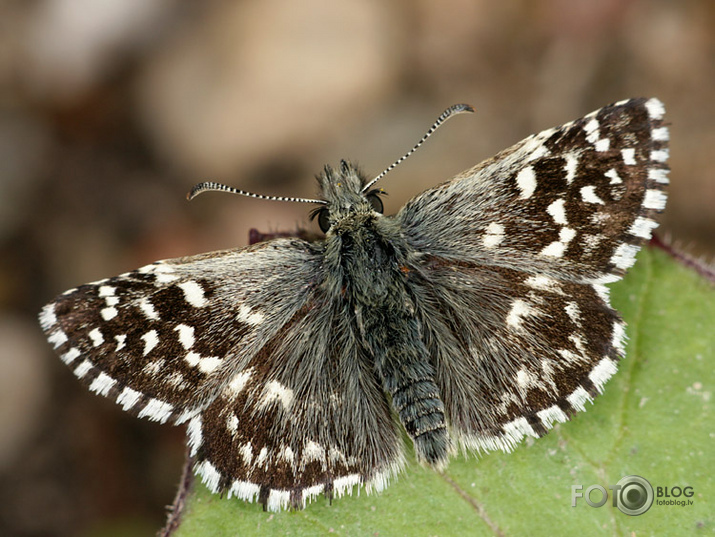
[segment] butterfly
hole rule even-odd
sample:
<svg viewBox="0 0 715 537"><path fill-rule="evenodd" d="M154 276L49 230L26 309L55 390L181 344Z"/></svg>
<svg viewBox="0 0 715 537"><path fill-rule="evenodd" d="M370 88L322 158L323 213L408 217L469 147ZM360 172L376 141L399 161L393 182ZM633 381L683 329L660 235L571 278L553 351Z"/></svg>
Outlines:
<svg viewBox="0 0 715 537"><path fill-rule="evenodd" d="M279 238L243 248L156 262L131 272L68 290L43 308L39 322L62 359L91 391L109 398L137 417L186 427L194 469L211 491L262 503L267 509L300 508L319 495L340 496L359 485L380 491L405 464L403 429L412 442L417 460L439 471L459 447L469 451L512 450L525 436L542 437L555 423L564 422L600 393L624 354L625 324L609 302L608 283L620 280L652 233L666 204L668 129L663 123L664 107L657 99L633 99L606 106L580 119L533 135L448 181L413 197L395 216L383 216L382 191L373 185L421 144L448 116L473 110L465 104L449 108L413 149L372 181L347 160L319 174L320 199L276 198L317 204L313 215L326 236L320 239ZM195 186L192 196L207 190L228 190L263 198L211 182Z"/></svg>

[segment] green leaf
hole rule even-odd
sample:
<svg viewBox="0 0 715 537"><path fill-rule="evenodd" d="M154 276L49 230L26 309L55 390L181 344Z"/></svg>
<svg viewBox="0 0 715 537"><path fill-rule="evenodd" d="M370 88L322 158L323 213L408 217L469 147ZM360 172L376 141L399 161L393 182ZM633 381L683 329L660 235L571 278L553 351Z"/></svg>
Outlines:
<svg viewBox="0 0 715 537"><path fill-rule="evenodd" d="M511 454L493 452L480 457L457 457L442 476L413 462L382 494L367 496L364 491L329 502L322 497L300 512L266 513L260 506L211 494L197 481L176 536L231 535L466 535L549 535L557 534L678 535L710 533L715 529L715 422L712 416L712 396L715 385L715 292L713 285L661 252L646 248L625 280L611 286L612 302L628 323L627 357L594 404L567 423L559 425L542 439L523 443ZM694 493L691 506L667 506L655 504L641 516L628 516L612 505L610 489L608 502L600 508L590 507L583 498L571 507L572 485L607 487L632 474L647 478L654 487L693 487ZM602 495L594 491L591 497L596 502Z"/></svg>

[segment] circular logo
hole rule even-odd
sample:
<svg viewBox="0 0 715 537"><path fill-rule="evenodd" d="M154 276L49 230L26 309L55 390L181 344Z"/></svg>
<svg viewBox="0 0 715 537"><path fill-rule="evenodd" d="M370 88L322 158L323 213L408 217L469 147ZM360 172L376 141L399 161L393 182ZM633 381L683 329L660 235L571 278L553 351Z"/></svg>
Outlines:
<svg viewBox="0 0 715 537"><path fill-rule="evenodd" d="M653 503L654 499L654 491L652 485L645 478L635 475L631 475L622 478L617 484L621 488L617 488L616 497L616 504L619 510L625 514L632 516L637 516L642 514L649 510Z"/></svg>

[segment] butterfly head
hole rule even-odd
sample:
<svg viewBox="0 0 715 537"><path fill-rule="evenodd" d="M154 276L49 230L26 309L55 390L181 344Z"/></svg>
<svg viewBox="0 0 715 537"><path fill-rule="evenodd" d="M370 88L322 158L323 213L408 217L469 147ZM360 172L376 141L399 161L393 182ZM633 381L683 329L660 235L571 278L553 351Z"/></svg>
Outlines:
<svg viewBox="0 0 715 537"><path fill-rule="evenodd" d="M374 218L383 212L383 206L380 196L385 193L380 189L364 191L366 180L358 168L350 162L342 160L338 170L326 165L323 171L318 177L325 204L317 209L311 214L312 218L317 217L321 230L326 233L331 229L338 232L343 226L350 226L353 221Z"/></svg>

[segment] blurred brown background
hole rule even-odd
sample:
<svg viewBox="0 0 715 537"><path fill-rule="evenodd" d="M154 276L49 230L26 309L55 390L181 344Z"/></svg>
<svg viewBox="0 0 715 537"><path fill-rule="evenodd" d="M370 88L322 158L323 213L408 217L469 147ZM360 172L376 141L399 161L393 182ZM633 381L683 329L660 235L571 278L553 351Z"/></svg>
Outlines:
<svg viewBox="0 0 715 537"><path fill-rule="evenodd" d="M208 178L265 194L315 197L314 173L344 157L360 162L369 175L376 174L411 147L446 105L470 102L479 113L453 120L381 184L390 194L385 212L392 213L408 198L530 134L576 118L613 101L636 96L657 96L665 102L672 135L672 189L663 230L691 250L708 258L715 249L715 167L712 162L715 143L715 4L698 0L585 1L341 0L334 2L275 0L181 2L177 0L6 0L0 3L0 432L0 535L96 535L151 534L164 522L164 506L171 502L183 459L183 431L126 417L116 405L88 393L56 358L41 334L35 318L42 304L69 287L123 272L154 260L246 244L250 227L269 232L302 224L310 207L207 194L188 204L183 197L193 184Z"/></svg>

